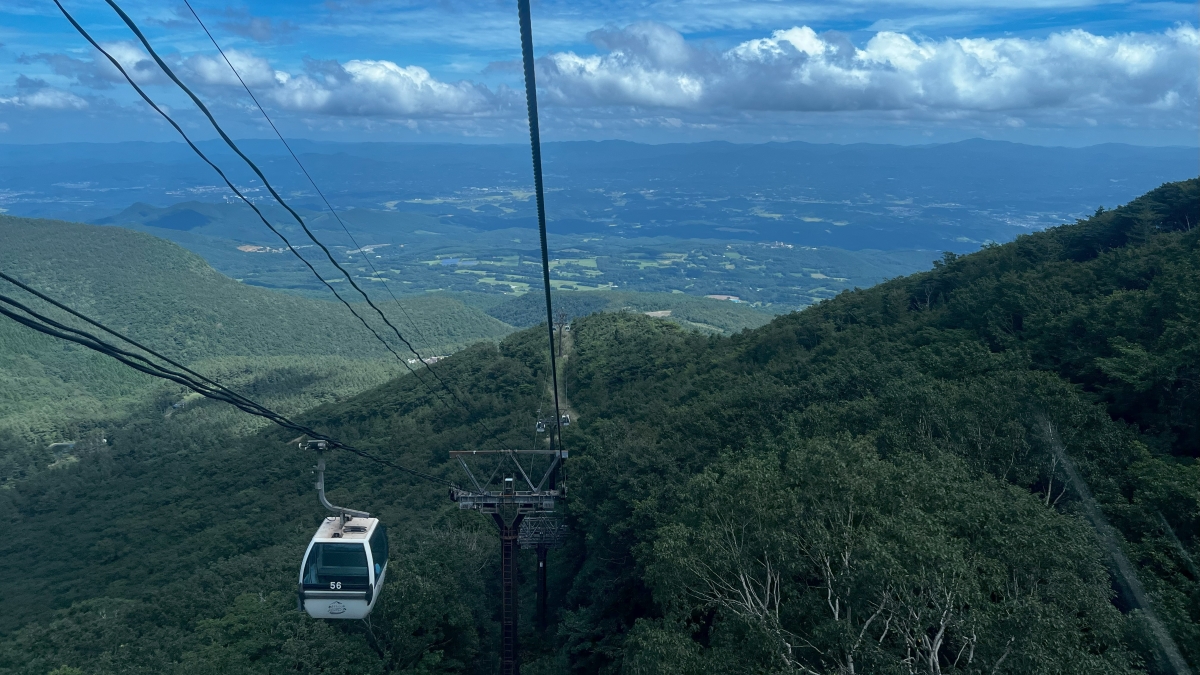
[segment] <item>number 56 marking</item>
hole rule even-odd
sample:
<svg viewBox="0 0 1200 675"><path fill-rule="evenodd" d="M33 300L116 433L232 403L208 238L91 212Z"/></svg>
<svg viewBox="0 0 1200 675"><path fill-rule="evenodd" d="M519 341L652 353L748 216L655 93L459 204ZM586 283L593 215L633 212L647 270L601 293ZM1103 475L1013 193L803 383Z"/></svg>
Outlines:
<svg viewBox="0 0 1200 675"><path fill-rule="evenodd" d="M341 590L342 586L342 582L335 582L331 581L329 585L331 590Z"/></svg>

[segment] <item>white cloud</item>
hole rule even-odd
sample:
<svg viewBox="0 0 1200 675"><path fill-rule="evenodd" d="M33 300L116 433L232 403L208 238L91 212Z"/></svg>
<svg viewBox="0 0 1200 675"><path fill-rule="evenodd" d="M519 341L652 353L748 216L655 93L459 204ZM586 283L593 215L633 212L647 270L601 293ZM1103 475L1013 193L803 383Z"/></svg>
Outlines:
<svg viewBox="0 0 1200 675"><path fill-rule="evenodd" d="M17 93L10 97L0 97L0 105L6 105L23 108L62 110L82 110L89 106L88 101L69 92L49 86L45 81L19 76L16 83Z"/></svg>
<svg viewBox="0 0 1200 675"><path fill-rule="evenodd" d="M165 81L165 78L157 65L140 46L128 41L101 43L104 50L117 60L131 77L140 84L147 84ZM124 78L108 59L96 53L92 64L96 76L112 82L124 82Z"/></svg>
<svg viewBox="0 0 1200 675"><path fill-rule="evenodd" d="M550 54L539 61L539 80L548 102L569 107L641 106L711 111L762 110L785 111L916 111L930 115L1075 110L1093 113L1152 109L1190 116L1196 109L1200 48L1200 32L1188 24L1159 33L1131 33L1100 37L1078 29L1054 34L1041 39L993 38L927 40L896 32L878 32L861 48L835 32L819 35L807 26L798 26L718 52L687 44L680 34L663 25L641 23L620 30L606 29L590 36L603 54L582 56L570 51Z"/></svg>
<svg viewBox="0 0 1200 675"><path fill-rule="evenodd" d="M51 88L31 92L10 97L0 97L0 105L9 105L18 107L48 109L70 109L81 110L88 107L87 101L69 92Z"/></svg>
<svg viewBox="0 0 1200 675"><path fill-rule="evenodd" d="M970 119L1001 127L1122 125L1126 127L1190 129L1196 127L1200 68L1200 31L1186 23L1160 33L1130 33L1102 36L1075 29L1037 38L928 39L898 31L881 31L857 45L842 33L818 33L806 25L795 26L721 50L688 40L677 31L660 23L640 22L621 28L609 27L587 35L599 53L553 52L538 60L539 91L549 119L557 124L612 125L635 119L680 129L752 124L768 117L782 124L805 123L825 115L903 122L914 120L953 123ZM226 53L261 100L288 111L311 116L458 125L485 118L505 118L505 128L524 118L523 95L508 86L441 80L422 67L384 60L306 61L303 69L287 73L249 50L230 49ZM219 55L169 56L185 82L200 86L209 100L245 105L239 82ZM45 61L59 75L72 77L77 83L97 90L120 76L100 57L88 62L63 55L40 54L23 62ZM85 108L89 101L43 83L0 102L29 107ZM145 83L166 83L146 54L130 42L105 45ZM504 77L519 86L519 69Z"/></svg>
<svg viewBox="0 0 1200 675"><path fill-rule="evenodd" d="M75 58L63 53L42 53L18 56L17 62L23 64L45 62L56 75L72 78L80 84L93 89L107 89L117 85L124 85L125 79L113 64L98 51L90 50L92 59L88 60ZM101 43L102 47L117 60L130 76L141 85L166 82L166 80L158 66L140 46L128 41Z"/></svg>
<svg viewBox="0 0 1200 675"><path fill-rule="evenodd" d="M449 83L438 80L420 66L401 66L387 60L351 60L343 65L335 62L311 63L307 73L295 76L279 73L270 96L279 105L293 111L347 116L397 118L482 115L491 114L511 106L514 101L513 92L501 86L495 93L483 85L464 81Z"/></svg>
<svg viewBox="0 0 1200 675"><path fill-rule="evenodd" d="M235 74L221 56L197 55L184 60L184 66L190 77L186 81L192 81L207 85L242 86ZM247 52L234 49L226 49L225 54L248 86L257 87L266 85L271 86L276 83L276 73L267 60Z"/></svg>
<svg viewBox="0 0 1200 675"><path fill-rule="evenodd" d="M469 81L447 82L437 79L421 66L402 66L388 60L307 61L305 72L294 74L274 69L267 60L248 51L229 49L224 51L246 84L263 100L291 111L324 115L394 119L478 116L517 111L521 98L503 84L494 90ZM197 54L186 58L164 56L184 83L202 88L207 97L240 96L241 82L220 55ZM108 89L125 78L101 55L96 52L90 61L59 54L42 54L22 58L21 63L46 62L57 75L71 78L76 83L94 89ZM147 54L131 43L112 43L103 45L140 84L169 84L166 77ZM51 93L29 94L0 100L10 104L37 100L39 105L50 105ZM71 100L85 106L88 102L64 91L55 90L63 107Z"/></svg>
<svg viewBox="0 0 1200 675"><path fill-rule="evenodd" d="M69 92L52 88L47 88L7 99L0 99L0 102L11 103L23 107L53 109L72 109L79 110L89 107L87 101Z"/></svg>
<svg viewBox="0 0 1200 675"><path fill-rule="evenodd" d="M552 54L538 62L538 85L545 92L540 96L549 102L571 106L623 104L683 108L695 107L705 94L702 69L695 67L695 61L702 55L687 44L679 33L664 25L655 23L638 23L621 30L607 29L593 32L588 36L600 48L609 52L604 56L579 56L572 52Z"/></svg>

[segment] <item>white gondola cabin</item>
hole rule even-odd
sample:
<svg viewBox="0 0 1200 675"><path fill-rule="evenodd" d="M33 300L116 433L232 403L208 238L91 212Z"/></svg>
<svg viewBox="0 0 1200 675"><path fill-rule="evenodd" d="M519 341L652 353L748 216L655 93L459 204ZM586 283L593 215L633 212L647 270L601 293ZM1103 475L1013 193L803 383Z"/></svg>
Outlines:
<svg viewBox="0 0 1200 675"><path fill-rule="evenodd" d="M300 605L311 617L329 619L364 619L370 614L382 589L387 569L388 543L385 527L375 518L354 518L328 517L322 524L310 542L301 567L298 593Z"/></svg>
<svg viewBox="0 0 1200 675"><path fill-rule="evenodd" d="M388 541L385 527L368 513L331 504L325 496L324 485L325 460L321 454L330 447L326 440L311 440L300 445L318 452L316 488L320 504L338 516L326 517L309 543L301 565L298 592L298 607L314 618L335 619L364 619L371 613L382 589L386 574L388 555Z"/></svg>

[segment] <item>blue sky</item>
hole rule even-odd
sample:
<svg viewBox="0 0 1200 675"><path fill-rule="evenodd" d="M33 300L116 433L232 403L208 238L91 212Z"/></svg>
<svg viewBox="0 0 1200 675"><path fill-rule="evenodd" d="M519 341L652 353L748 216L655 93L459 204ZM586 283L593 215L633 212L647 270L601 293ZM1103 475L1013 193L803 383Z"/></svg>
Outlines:
<svg viewBox="0 0 1200 675"><path fill-rule="evenodd" d="M710 140L927 143L982 137L1041 144L1081 145L1104 142L1197 145L1200 38L1197 3L1066 0L725 1L705 0L543 0L532 5L544 136L548 140L619 138L650 142ZM314 139L489 142L520 141L525 137L515 2L490 0L273 2L196 2L192 3L287 135ZM67 23L50 0L0 0L0 143L72 141L173 140L171 133ZM122 5L236 136L265 136L269 131L182 3L125 1ZM63 0L65 6L201 139L213 135L179 93L171 88L103 0Z"/></svg>

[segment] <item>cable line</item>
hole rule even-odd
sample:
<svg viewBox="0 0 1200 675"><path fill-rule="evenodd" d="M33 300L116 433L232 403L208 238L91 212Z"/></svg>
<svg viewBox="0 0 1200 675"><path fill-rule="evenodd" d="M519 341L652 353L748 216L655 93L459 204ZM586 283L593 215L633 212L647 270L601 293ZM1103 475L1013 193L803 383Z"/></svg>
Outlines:
<svg viewBox="0 0 1200 675"><path fill-rule="evenodd" d="M106 353L143 372L165 378L189 386L188 381L195 383L184 375L161 366L141 355L123 350L117 347L109 345L104 347ZM0 303L9 305L18 309L45 325L76 335L87 341L86 343L61 333L55 335L81 344L96 345L98 339L85 331L73 328L42 315L23 304L7 296L0 295ZM198 387L213 398L219 398L239 407L247 406L258 410L257 414L269 417L274 415L271 411L259 407L254 402L237 395L227 396L228 390L218 385L213 387L197 384L194 388ZM0 307L0 312L27 325L31 324L6 310ZM129 358L142 364L130 363Z"/></svg>
<svg viewBox="0 0 1200 675"><path fill-rule="evenodd" d="M136 36L166 75L195 103L224 141L255 173L276 201L285 208L301 227L310 240L322 250L331 264L340 271L350 284L418 360L425 364L425 359L399 331L332 255L328 248L318 239L299 215L277 192L260 169L236 144L222 128L206 105L178 77L157 53L137 25L120 7L114 0L106 0ZM430 364L426 364L428 371L441 386L468 414L472 412L471 407L453 390ZM450 404L445 401L440 394L401 358L402 363L430 393L449 408ZM478 419L479 423L493 442L498 442L495 433L484 419ZM382 341L378 334L360 317L358 318ZM395 351L388 349L399 358ZM327 282L326 286L333 290Z"/></svg>
<svg viewBox="0 0 1200 675"><path fill-rule="evenodd" d="M547 237L539 124L538 119L530 8L529 0L518 0L518 6L528 119L542 260L542 267L550 351L550 359L555 408L558 443L562 448L561 429L562 416L560 408L557 375Z"/></svg>
<svg viewBox="0 0 1200 675"><path fill-rule="evenodd" d="M379 273L338 214L261 104L217 41L188 0L184 0L184 3L220 54L246 92L253 101L262 115L310 183L349 238L375 277L379 277ZM408 321L420 339L430 346L417 325L384 280L383 285L401 312Z"/></svg>
<svg viewBox="0 0 1200 675"><path fill-rule="evenodd" d="M314 235L300 216L277 192L260 169L236 144L221 127L207 107L178 77L158 54L137 25L120 7L114 0L106 0L139 40L162 70L195 104L201 111L226 144L246 163L262 182L274 199L296 220L310 240L322 250L332 265L340 271L349 283L409 350L421 360L421 356L354 280L352 276L340 265L325 245ZM445 382L433 368L427 368L431 374L454 399L468 411L469 407Z"/></svg>
<svg viewBox="0 0 1200 675"><path fill-rule="evenodd" d="M122 349L89 332L64 325L29 308L13 298L0 294L0 304L18 308L25 316L0 305L0 314L41 333L77 344L110 357L140 372L180 384L207 398L228 403L250 414L264 418L284 428L302 433L315 439L327 441L330 446L347 451L363 458L425 480L456 488L457 484L429 473L403 466L349 445L292 420L221 385L211 387L192 379L188 375L154 363L145 357ZM98 327L129 342L134 342L94 320L70 310L73 314ZM56 301L48 300L56 306L63 306ZM169 360L147 349L151 353L165 360ZM44 294L34 291L40 297L45 298Z"/></svg>
<svg viewBox="0 0 1200 675"><path fill-rule="evenodd" d="M219 175L230 190L252 209L267 228L279 237L287 247L359 321L439 402L450 408L450 403L398 354L392 347L317 271L298 251L283 234L270 223L258 207L239 190L221 169L200 150L184 131L133 79L120 63L95 40L74 18L58 0L53 1L75 29L117 69L140 96L179 133L190 148ZM110 5L134 32L167 75L193 100L225 141L255 172L274 197L297 221L312 241L321 248L329 259L392 330L423 363L425 359L417 352L331 255L329 251L312 233L302 219L276 192L259 169L233 142L219 125L211 113L191 90L187 88L161 59L138 28L119 6L109 0ZM446 383L433 368L427 368L445 391L470 414L471 408ZM499 443L495 433L484 419L477 421L493 443Z"/></svg>
<svg viewBox="0 0 1200 675"><path fill-rule="evenodd" d="M56 5L76 30L96 49L108 59L140 96L177 131L191 149L218 174L235 195L250 207L267 228L282 240L292 254L302 262L317 278L374 336L391 353L423 384L432 391L429 386L390 345L317 271L310 262L305 259L282 233L272 225L259 208L238 189L221 169L200 150L174 119L157 105L153 100L132 78L120 63L95 40L74 18L63 6L59 0L54 0Z"/></svg>
<svg viewBox="0 0 1200 675"><path fill-rule="evenodd" d="M0 271L0 278L14 285L48 303L110 334L127 343L136 347L198 379L208 385L229 395L240 397L237 393L166 356L86 316L14 278ZM20 304L10 300L4 301L17 307ZM32 310L20 306L23 311L33 314ZM251 404L254 402L241 398L246 402Z"/></svg>

